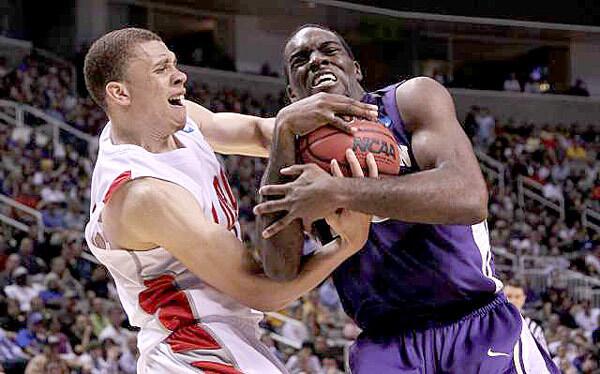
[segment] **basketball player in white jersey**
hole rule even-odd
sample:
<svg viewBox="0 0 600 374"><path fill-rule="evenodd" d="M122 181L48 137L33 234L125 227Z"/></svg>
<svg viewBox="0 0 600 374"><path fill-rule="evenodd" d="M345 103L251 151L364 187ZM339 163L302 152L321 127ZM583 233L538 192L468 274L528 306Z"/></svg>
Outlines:
<svg viewBox="0 0 600 374"><path fill-rule="evenodd" d="M130 28L111 32L96 41L86 55L84 70L86 85L92 97L106 112L110 120L100 136L98 157L92 178L90 220L84 233L92 253L108 268L114 278L121 302L132 324L139 327L138 343L141 355L138 364L138 373L251 373L264 374L286 372L284 368L257 339L258 320L263 316L254 310L277 310L319 284L333 269L363 246L368 234L369 217L346 210L327 218L340 237L321 249L305 263L299 276L294 281L274 282L252 268L250 258L241 241L236 200L213 150L222 152L261 156L267 156L275 121L234 114L215 114L184 99L186 75L177 69L175 58L158 36L146 30ZM346 102L344 113L370 117L369 106L358 102ZM357 160L351 157L355 176L362 176ZM370 176L376 176L376 166L370 157Z"/></svg>

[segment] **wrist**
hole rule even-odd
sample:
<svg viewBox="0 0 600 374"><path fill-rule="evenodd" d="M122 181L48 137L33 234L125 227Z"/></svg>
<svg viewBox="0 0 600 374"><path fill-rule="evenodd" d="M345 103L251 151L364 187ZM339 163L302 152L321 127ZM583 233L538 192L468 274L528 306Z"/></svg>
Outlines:
<svg viewBox="0 0 600 374"><path fill-rule="evenodd" d="M276 117L276 130L282 135L284 135L284 133L291 133L290 127L289 125L287 108L282 108L278 113Z"/></svg>
<svg viewBox="0 0 600 374"><path fill-rule="evenodd" d="M339 208L349 209L350 201L351 201L350 196L348 192L348 178L342 177L331 177L330 180L331 186L326 190L330 192L329 200L333 202L335 209L341 209Z"/></svg>

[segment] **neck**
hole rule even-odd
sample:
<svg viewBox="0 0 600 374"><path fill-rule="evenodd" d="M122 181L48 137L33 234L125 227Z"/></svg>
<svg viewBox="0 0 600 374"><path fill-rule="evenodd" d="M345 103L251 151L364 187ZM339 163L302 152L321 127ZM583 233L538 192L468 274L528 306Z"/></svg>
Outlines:
<svg viewBox="0 0 600 374"><path fill-rule="evenodd" d="M350 90L350 94L348 96L354 99L359 101L362 100L366 92L360 84L353 85Z"/></svg>
<svg viewBox="0 0 600 374"><path fill-rule="evenodd" d="M145 127L134 121L124 121L117 118L109 118L112 124L111 133L111 141L115 144L132 144L137 145L152 153L162 153L177 149L179 146L175 138L173 133L169 133L150 127Z"/></svg>

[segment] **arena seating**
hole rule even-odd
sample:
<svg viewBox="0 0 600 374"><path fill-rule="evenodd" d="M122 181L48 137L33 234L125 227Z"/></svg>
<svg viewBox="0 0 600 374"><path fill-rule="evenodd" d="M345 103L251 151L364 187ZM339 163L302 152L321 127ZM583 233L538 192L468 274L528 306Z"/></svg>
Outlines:
<svg viewBox="0 0 600 374"><path fill-rule="evenodd" d="M97 265L86 251L82 230L88 215L90 178L94 156L65 137L58 145L36 131L15 127L0 120L0 194L40 212L45 231L41 239L35 233L36 222L14 206L0 205L0 213L5 217L28 224L32 229L26 232L8 224L0 225L0 345L0 361L6 372L21 372L27 363L38 355L46 338L57 339L65 363L75 372L112 373L135 373L135 333L117 302L116 291L105 269ZM590 127L495 123L492 112L478 111L464 124L477 150L502 166L503 189L490 177L490 227L497 268L505 280L517 278L529 285L526 314L542 323L554 359L566 373L577 373L598 358L600 307L600 291L586 280L600 277L600 248L598 233L580 222L584 209L600 211L599 134ZM344 349L360 332L343 312L332 282L327 282L279 313L267 316L262 323L265 332L263 340L288 366L292 373L342 373ZM76 96L67 72L38 56L25 57L19 68L0 79L0 98L30 105L88 134L97 135L106 121L103 113L87 98ZM216 91L190 81L187 96L214 111L230 111L266 116L273 115L284 103L283 96L254 97L252 93L229 90ZM240 202L240 218L246 243L253 245L255 193L266 164L264 160L241 157L224 157L223 162L229 172L230 182ZM563 201L563 214L535 200L522 201L522 176L541 186L540 196L550 202ZM522 259L531 261L539 272L532 272ZM570 283L574 276L582 280L575 289Z"/></svg>

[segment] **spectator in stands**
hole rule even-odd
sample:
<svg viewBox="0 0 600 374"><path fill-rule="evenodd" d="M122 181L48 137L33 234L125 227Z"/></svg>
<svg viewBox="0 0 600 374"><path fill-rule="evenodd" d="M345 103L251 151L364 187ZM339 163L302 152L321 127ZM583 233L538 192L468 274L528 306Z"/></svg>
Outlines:
<svg viewBox="0 0 600 374"><path fill-rule="evenodd" d="M0 273L0 288L4 290L7 285L14 282L13 277L13 273L20 265L20 258L19 254L13 253L8 256L6 260L4 265L4 269Z"/></svg>
<svg viewBox="0 0 600 374"><path fill-rule="evenodd" d="M320 362L318 358L314 353L314 348L312 343L308 342L304 342L300 351L289 358L285 365L288 370L291 374L298 374L302 373L311 374L319 374L322 372L322 368Z"/></svg>
<svg viewBox="0 0 600 374"><path fill-rule="evenodd" d="M0 328L0 372L8 374L14 373L15 374L23 372L26 366L29 357L23 351L9 336L6 331Z"/></svg>
<svg viewBox="0 0 600 374"><path fill-rule="evenodd" d="M15 341L25 352L31 355L36 355L41 353L42 349L46 342L47 336L47 330L44 318L41 313L37 312L31 314L28 318L27 323L27 327L20 330L17 334Z"/></svg>
<svg viewBox="0 0 600 374"><path fill-rule="evenodd" d="M26 268L29 274L35 275L41 272L46 270L46 265L44 261L39 257L34 254L35 242L30 237L26 237L21 240L19 247L19 252L21 260L21 265Z"/></svg>
<svg viewBox="0 0 600 374"><path fill-rule="evenodd" d="M126 344L122 346L122 353L119 359L119 369L125 374L135 374L137 367L136 367L139 354L137 346L137 336L133 335L128 336Z"/></svg>
<svg viewBox="0 0 600 374"><path fill-rule="evenodd" d="M507 78L504 82L503 89L504 87L504 91L521 92L521 87L520 83L517 79L516 77L516 73L512 72Z"/></svg>
<svg viewBox="0 0 600 374"><path fill-rule="evenodd" d="M90 320L89 316L85 314L80 314L76 316L75 322L67 331L69 338L70 343L73 348L75 352L81 353L85 351L86 348L90 342L93 334L93 325Z"/></svg>
<svg viewBox="0 0 600 374"><path fill-rule="evenodd" d="M51 335L48 338L42 352L36 355L28 364L25 371L25 374L44 374L48 373L57 374L68 374L70 371L67 362L60 357L60 340L58 337Z"/></svg>
<svg viewBox="0 0 600 374"><path fill-rule="evenodd" d="M504 292L509 300L517 309L523 313L523 307L527 299L524 289L521 283L514 280L511 280L505 284ZM548 353L549 353L548 347L543 330L539 322L534 320L527 316L524 316L525 323L540 346Z"/></svg>
<svg viewBox="0 0 600 374"><path fill-rule="evenodd" d="M482 108L479 113L475 118L477 125L477 136L478 144L482 145L486 150L490 144L494 141L495 137L495 120L488 108Z"/></svg>
<svg viewBox="0 0 600 374"><path fill-rule="evenodd" d="M575 82L575 84L568 89L566 93L567 95L584 96L590 96L588 89L587 91L587 86L585 82L582 79L578 78Z"/></svg>
<svg viewBox="0 0 600 374"><path fill-rule="evenodd" d="M593 331L592 336L592 342L594 345L598 345L600 342L600 315L599 315L596 321L596 329Z"/></svg>
<svg viewBox="0 0 600 374"><path fill-rule="evenodd" d="M39 291L37 290L29 284L29 277L27 269L21 266L14 270L12 275L14 283L8 285L3 289L7 297L17 300L19 302L19 306L23 311L28 312L31 308L31 302L34 297L36 297Z"/></svg>
<svg viewBox="0 0 600 374"><path fill-rule="evenodd" d="M325 374L343 374L339 367L338 361L333 357L325 357L322 364L323 368L322 372Z"/></svg>
<svg viewBox="0 0 600 374"><path fill-rule="evenodd" d="M592 308L590 300L586 300L583 304L574 310L574 318L578 325L582 328L586 335L586 336L590 337L594 330L598 328L598 319L600 316L600 308Z"/></svg>
<svg viewBox="0 0 600 374"><path fill-rule="evenodd" d="M60 309L64 301L63 289L61 288L59 283L59 279L57 275L53 273L49 273L44 279L45 285L45 289L40 292L39 295L45 306L54 309Z"/></svg>
<svg viewBox="0 0 600 374"><path fill-rule="evenodd" d="M105 302L103 298L99 297L95 297L92 301L92 311L90 315L90 320L92 324L93 328L93 332L96 337L99 337L104 329L110 325L111 323L106 314L107 309L105 306Z"/></svg>

